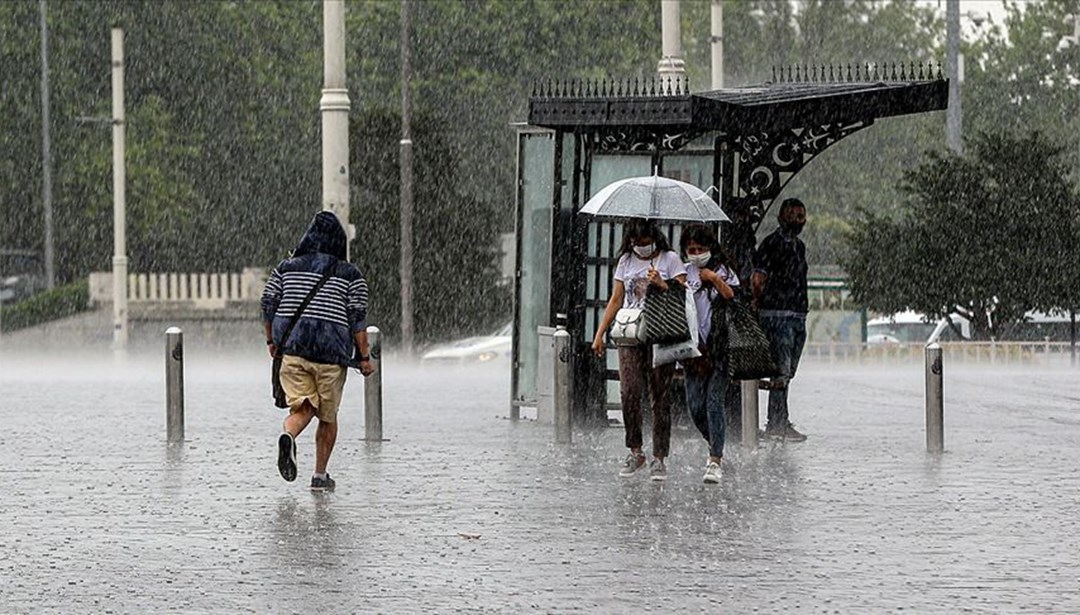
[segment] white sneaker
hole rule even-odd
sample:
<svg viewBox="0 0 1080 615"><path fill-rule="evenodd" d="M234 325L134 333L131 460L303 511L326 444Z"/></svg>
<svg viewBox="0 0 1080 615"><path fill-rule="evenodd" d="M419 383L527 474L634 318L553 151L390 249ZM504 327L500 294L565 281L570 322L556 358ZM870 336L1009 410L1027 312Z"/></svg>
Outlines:
<svg viewBox="0 0 1080 615"><path fill-rule="evenodd" d="M623 463L619 475L621 477L629 477L634 475L634 473L644 466L646 462L646 457L641 454L629 453Z"/></svg>
<svg viewBox="0 0 1080 615"><path fill-rule="evenodd" d="M720 465L712 461L711 461L706 465L703 481L707 484L717 484L721 482L722 473L722 469Z"/></svg>
<svg viewBox="0 0 1080 615"><path fill-rule="evenodd" d="M656 458L654 458L650 465L650 479L653 481L667 481L667 471L666 466L663 460Z"/></svg>

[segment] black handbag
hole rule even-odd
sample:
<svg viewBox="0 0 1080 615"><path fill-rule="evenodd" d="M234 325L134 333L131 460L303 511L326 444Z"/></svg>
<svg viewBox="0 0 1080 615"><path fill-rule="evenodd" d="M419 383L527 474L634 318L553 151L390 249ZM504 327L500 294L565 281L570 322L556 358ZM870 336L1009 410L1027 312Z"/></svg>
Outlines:
<svg viewBox="0 0 1080 615"><path fill-rule="evenodd" d="M332 275L337 263L329 267L327 271L302 301L284 331L277 352L273 357L271 379L272 389L275 406L282 409L288 408L287 397L280 380L280 373L282 362L282 356L281 351L284 347L303 312L316 294Z"/></svg>
<svg viewBox="0 0 1080 615"><path fill-rule="evenodd" d="M731 300L725 307L727 357L729 377L733 380L753 380L779 376L780 372L772 353L771 345L760 324L756 311L744 303Z"/></svg>
<svg viewBox="0 0 1080 615"><path fill-rule="evenodd" d="M686 288L676 280L670 280L666 291L651 285L645 299L645 344L670 344L683 342L692 338L686 313Z"/></svg>
<svg viewBox="0 0 1080 615"><path fill-rule="evenodd" d="M718 294L711 302L710 313L710 329L709 336L705 341L706 353L711 361L725 361L728 353L727 309L730 302Z"/></svg>

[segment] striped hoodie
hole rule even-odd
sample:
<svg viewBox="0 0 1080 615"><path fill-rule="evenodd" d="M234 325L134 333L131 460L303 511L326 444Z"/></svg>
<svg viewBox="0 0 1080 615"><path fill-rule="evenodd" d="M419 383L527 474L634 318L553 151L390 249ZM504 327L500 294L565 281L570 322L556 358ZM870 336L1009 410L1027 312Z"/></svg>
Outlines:
<svg viewBox="0 0 1080 615"><path fill-rule="evenodd" d="M368 298L368 285L359 269L345 260L346 235L334 213L324 211L317 214L291 257L284 260L271 272L262 297L261 304L264 320L272 323L273 340L282 354L297 356L319 363L343 365L355 365L353 358L354 342L352 334L365 329ZM287 340L282 339L285 330L300 304L327 271L332 271L331 276L309 303Z"/></svg>

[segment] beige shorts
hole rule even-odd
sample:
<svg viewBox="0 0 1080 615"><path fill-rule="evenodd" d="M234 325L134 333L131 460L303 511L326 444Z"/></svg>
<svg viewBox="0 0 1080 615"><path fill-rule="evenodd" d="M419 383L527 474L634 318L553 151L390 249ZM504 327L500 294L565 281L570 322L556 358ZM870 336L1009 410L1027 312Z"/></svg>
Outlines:
<svg viewBox="0 0 1080 615"><path fill-rule="evenodd" d="M291 412L299 411L304 401L308 401L315 409L316 416L320 421L335 423L348 370L343 366L313 362L297 356L285 355L282 360L280 379Z"/></svg>

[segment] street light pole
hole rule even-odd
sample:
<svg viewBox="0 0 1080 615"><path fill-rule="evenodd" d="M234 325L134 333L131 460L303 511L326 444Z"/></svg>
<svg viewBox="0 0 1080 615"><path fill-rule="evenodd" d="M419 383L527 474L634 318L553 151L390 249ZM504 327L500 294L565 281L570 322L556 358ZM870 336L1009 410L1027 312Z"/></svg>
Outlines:
<svg viewBox="0 0 1080 615"><path fill-rule="evenodd" d="M55 287L55 267L52 200L52 166L51 143L50 100L48 51L48 36L46 0L39 1L40 22L41 90L42 142L43 201L44 221L44 263L47 290Z"/></svg>
<svg viewBox="0 0 1080 615"><path fill-rule="evenodd" d="M962 131L961 94L959 49L960 29L960 13L959 0L946 0L947 53L946 64L949 82L947 116L947 145L955 154L963 154Z"/></svg>
<svg viewBox="0 0 1080 615"><path fill-rule="evenodd" d="M113 181L114 203L114 255L112 261L113 293L113 351L122 352L126 350L128 343L128 321L127 288L128 259L126 255L126 218L125 214L126 184L125 153L124 73L123 30L119 28L112 28L111 35L112 93L113 127Z"/></svg>
<svg viewBox="0 0 1080 615"><path fill-rule="evenodd" d="M414 342L413 299L413 216L414 212L413 187L413 143L411 133L411 81L412 75L410 5L409 0L402 0L401 6L402 110L402 137L400 143L400 233L401 237L400 256L401 316L402 351L407 355L411 354Z"/></svg>
<svg viewBox="0 0 1080 615"><path fill-rule="evenodd" d="M712 0L711 9L711 89L716 90L723 88L723 0Z"/></svg>
<svg viewBox="0 0 1080 615"><path fill-rule="evenodd" d="M322 185L323 191L322 208L335 214L346 231L347 236L346 259L355 234L355 227L349 223L349 184L348 117L350 102L346 85L345 58L345 8L343 0L323 0L324 29L324 85L320 102L322 122Z"/></svg>
<svg viewBox="0 0 1080 615"><path fill-rule="evenodd" d="M680 6L679 0L661 0L662 52L662 57L658 64L658 74L660 78L662 87L667 85L672 89L683 82L685 78L685 64L682 56L681 39Z"/></svg>

